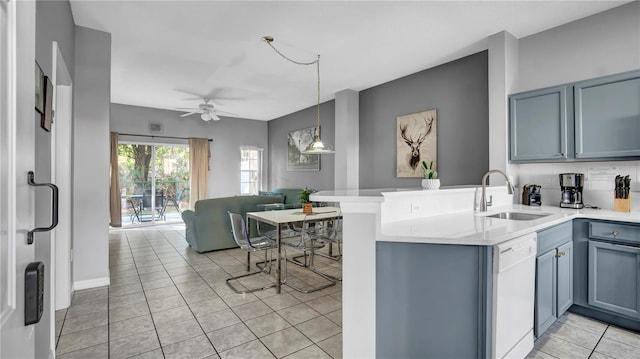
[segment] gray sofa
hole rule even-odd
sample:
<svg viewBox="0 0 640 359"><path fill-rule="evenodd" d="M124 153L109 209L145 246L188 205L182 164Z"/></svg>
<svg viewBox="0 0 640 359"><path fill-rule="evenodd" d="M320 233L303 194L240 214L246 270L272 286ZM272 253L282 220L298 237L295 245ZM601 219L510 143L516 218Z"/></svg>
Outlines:
<svg viewBox="0 0 640 359"><path fill-rule="evenodd" d="M200 253L210 251L237 247L232 235L229 217L227 211L238 213L245 217L246 212L257 211L259 204L284 203L284 196L280 195L269 195L267 196L240 196L208 199L197 201L194 210L186 210L182 212L182 218L185 223L186 230L185 231L186 240L193 249ZM251 233L255 233L255 224L252 223Z"/></svg>
<svg viewBox="0 0 640 359"><path fill-rule="evenodd" d="M268 192L264 191L260 191L260 195L279 195L283 196L283 200L286 208L297 208L302 206L299 200L300 198L300 193L302 190L302 188L277 188L273 190Z"/></svg>

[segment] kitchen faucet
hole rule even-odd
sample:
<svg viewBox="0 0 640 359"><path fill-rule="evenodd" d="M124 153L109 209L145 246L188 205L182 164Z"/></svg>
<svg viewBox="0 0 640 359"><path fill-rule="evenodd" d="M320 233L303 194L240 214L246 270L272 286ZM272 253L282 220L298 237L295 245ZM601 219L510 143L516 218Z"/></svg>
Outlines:
<svg viewBox="0 0 640 359"><path fill-rule="evenodd" d="M482 191L481 195L479 211L483 212L487 212L487 206L492 206L492 201L486 201L486 183L488 178L491 173L498 173L502 174L505 178L507 182L507 186L508 194L514 194L514 189L507 175L503 172L494 168L493 170L490 170L484 174L481 180L482 186Z"/></svg>

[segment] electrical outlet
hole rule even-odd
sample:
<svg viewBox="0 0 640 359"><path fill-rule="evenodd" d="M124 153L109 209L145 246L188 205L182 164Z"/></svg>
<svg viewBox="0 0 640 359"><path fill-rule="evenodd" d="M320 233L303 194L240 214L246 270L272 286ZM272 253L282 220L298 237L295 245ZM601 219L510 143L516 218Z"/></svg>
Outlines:
<svg viewBox="0 0 640 359"><path fill-rule="evenodd" d="M421 204L417 203L412 203L411 206L411 213L420 213L421 211Z"/></svg>

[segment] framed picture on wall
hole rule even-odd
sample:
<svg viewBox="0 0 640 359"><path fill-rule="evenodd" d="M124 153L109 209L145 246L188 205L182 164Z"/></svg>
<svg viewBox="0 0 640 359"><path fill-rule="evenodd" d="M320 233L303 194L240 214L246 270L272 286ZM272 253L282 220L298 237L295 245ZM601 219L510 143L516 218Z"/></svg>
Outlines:
<svg viewBox="0 0 640 359"><path fill-rule="evenodd" d="M44 83L44 73L36 61L35 66L35 110L42 114L44 113L44 90L45 92Z"/></svg>
<svg viewBox="0 0 640 359"><path fill-rule="evenodd" d="M53 87L51 82L49 78L45 75L44 80L45 84L44 97L45 98L44 103L44 112L41 116L41 127L45 130L51 132L51 125L53 121L52 99L53 93Z"/></svg>
<svg viewBox="0 0 640 359"><path fill-rule="evenodd" d="M434 163L434 169L437 168L437 113L435 108L427 111L400 116L396 118L397 142L397 156L396 177L422 177L423 174L420 162L425 161L428 165L432 160Z"/></svg>
<svg viewBox="0 0 640 359"><path fill-rule="evenodd" d="M314 141L316 133L316 127L311 127L289 132L288 136L287 167L287 171L320 171L320 156L317 154L303 154L302 152Z"/></svg>

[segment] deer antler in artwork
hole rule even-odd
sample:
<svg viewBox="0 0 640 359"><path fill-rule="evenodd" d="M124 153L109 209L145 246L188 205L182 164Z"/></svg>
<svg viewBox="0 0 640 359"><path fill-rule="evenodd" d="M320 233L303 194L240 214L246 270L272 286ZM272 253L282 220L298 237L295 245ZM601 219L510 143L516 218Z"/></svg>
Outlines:
<svg viewBox="0 0 640 359"><path fill-rule="evenodd" d="M431 131L434 119L434 117L430 117L429 119L425 118L425 131L419 135L418 139L414 141L411 136L407 137L406 131L407 133L408 124L404 123L401 123L400 126L401 137L410 148L411 152L411 157L409 161L409 164L412 169L415 170L420 162L420 146L424 141Z"/></svg>

